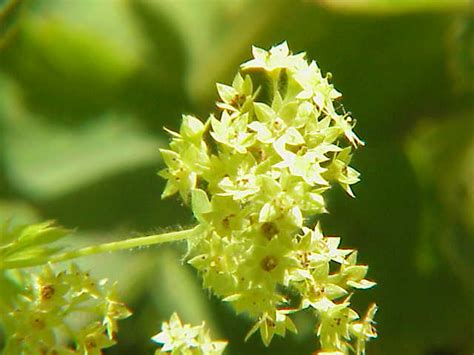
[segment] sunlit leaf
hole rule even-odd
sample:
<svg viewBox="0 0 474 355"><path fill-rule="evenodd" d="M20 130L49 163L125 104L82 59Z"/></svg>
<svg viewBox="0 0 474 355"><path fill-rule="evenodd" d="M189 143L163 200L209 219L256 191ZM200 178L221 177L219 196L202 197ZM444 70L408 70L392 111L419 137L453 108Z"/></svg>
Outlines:
<svg viewBox="0 0 474 355"><path fill-rule="evenodd" d="M101 117L94 121L75 129L56 125L42 121L22 110L21 105L11 102L8 106L8 112L3 114L6 119L4 135L6 172L11 184L28 196L37 199L51 199L66 194L90 183L119 172L133 169L151 164L157 164L160 158L158 150L160 144L159 140L145 132L129 117L111 114Z"/></svg>
<svg viewBox="0 0 474 355"><path fill-rule="evenodd" d="M45 124L33 123L23 126L17 126L9 129L6 138L8 143L5 156L11 183L24 193L34 198L43 199L55 198L112 174L150 164L156 164L159 160L158 148L159 144L158 140L138 129L132 124L113 118L99 120L80 129L71 130Z"/></svg>

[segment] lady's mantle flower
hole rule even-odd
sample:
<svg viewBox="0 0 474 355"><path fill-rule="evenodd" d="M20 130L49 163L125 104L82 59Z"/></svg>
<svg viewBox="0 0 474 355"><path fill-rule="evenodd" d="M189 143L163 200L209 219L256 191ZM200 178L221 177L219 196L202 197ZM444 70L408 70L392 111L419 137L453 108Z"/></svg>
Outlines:
<svg viewBox="0 0 474 355"><path fill-rule="evenodd" d="M297 68L304 63L304 52L296 55L291 55L287 43L284 42L272 48L268 52L260 48L253 46L252 49L253 59L242 64L242 69L262 69L270 73L276 69L293 68Z"/></svg>
<svg viewBox="0 0 474 355"><path fill-rule="evenodd" d="M353 196L350 186L358 181L359 173L349 166L352 153L362 142L354 133L351 118L336 113L334 101L342 96L329 82L329 75L323 76L315 61L307 63L304 53L293 55L285 42L267 51L253 46L254 58L240 66L246 75L237 74L231 86L218 84L220 116L211 115L204 123L191 116L184 116L180 133L173 133L169 150L161 150L167 167L160 174L168 180L163 197L179 192L185 203L191 198L192 211L205 232L188 242L188 262L202 274L204 286L229 303L239 312L245 312L257 321L249 334L258 330L266 346L276 334L284 336L286 330L296 331L289 315L305 308L310 308L316 313L322 352L346 354L352 348L363 349L363 343L373 336L366 322L355 322L359 315L349 307L348 295L354 290L372 287L374 283L364 279L368 266L356 265L356 252L339 248L340 238L324 236L318 225L312 229L307 227L315 214L326 213L324 192L339 183L349 195ZM167 325L157 338L169 352L182 347L197 349L196 329L182 327L174 317L174 326ZM251 76L258 70L270 81L270 91L256 89ZM298 306L293 298L300 300Z"/></svg>
<svg viewBox="0 0 474 355"><path fill-rule="evenodd" d="M118 301L115 294L115 287L107 284L106 280L96 281L73 264L68 271L56 273L47 264L40 273L32 276L32 285L28 287L17 301L17 308L6 317L6 322L12 326L13 330L4 350L4 354L54 354L101 354L101 350L110 347L116 343L117 321L129 317L131 313L124 304ZM74 326L73 316L88 313L100 319L87 324L80 328ZM70 348L65 340L69 340L75 346Z"/></svg>
<svg viewBox="0 0 474 355"><path fill-rule="evenodd" d="M153 337L152 340L157 343L162 345L161 349L156 350L156 354L170 353L174 355L188 354L191 355L218 355L222 354L227 344L226 342L220 341L212 341L210 338L209 331L206 329L204 321L200 326L191 327L188 323L183 325L177 314L174 312L169 321L162 324L162 331Z"/></svg>
<svg viewBox="0 0 474 355"><path fill-rule="evenodd" d="M217 84L217 89L219 96L222 101L217 103L217 107L223 110L226 110L232 113L246 112L250 109L253 102L254 95L253 90L253 84L251 79L248 75L244 78L239 74L237 74L231 87L223 84Z"/></svg>
<svg viewBox="0 0 474 355"><path fill-rule="evenodd" d="M220 121L213 117L211 119L212 130L211 135L215 141L231 148L237 152L242 154L246 153L248 147L252 146L255 139L254 134L247 131L249 118L247 113L237 116L232 116L226 111L223 110Z"/></svg>
<svg viewBox="0 0 474 355"><path fill-rule="evenodd" d="M159 175L168 180L162 196L164 198L179 192L184 202L187 203L190 192L196 187L198 176L202 174L209 166L209 159L207 146L202 140L203 135L207 129L207 125L205 125L195 117L187 115L183 115L183 120L179 133L167 130L173 137L173 141L170 145L171 150L160 149L167 168L160 171Z"/></svg>

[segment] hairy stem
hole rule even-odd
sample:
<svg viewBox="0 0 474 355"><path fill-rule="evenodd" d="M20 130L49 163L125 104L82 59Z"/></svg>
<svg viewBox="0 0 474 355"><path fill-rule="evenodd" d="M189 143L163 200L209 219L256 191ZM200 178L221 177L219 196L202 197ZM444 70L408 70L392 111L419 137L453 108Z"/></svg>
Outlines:
<svg viewBox="0 0 474 355"><path fill-rule="evenodd" d="M96 245L70 250L50 256L42 256L30 259L6 261L0 264L0 269L8 269L29 267L36 266L48 263L54 263L61 262L85 256L102 253L135 248L187 239L200 233L203 227L199 225L191 229L142 237L132 238L124 240Z"/></svg>

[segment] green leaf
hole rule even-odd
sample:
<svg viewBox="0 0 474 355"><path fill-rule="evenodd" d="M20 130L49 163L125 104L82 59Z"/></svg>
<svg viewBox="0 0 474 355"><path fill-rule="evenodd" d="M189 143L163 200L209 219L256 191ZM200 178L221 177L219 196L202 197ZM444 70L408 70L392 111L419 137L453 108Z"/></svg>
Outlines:
<svg viewBox="0 0 474 355"><path fill-rule="evenodd" d="M42 200L54 199L78 189L88 184L116 173L148 165L156 165L160 158L158 150L160 144L159 140L143 131L131 118L112 114L104 116L77 129L72 129L43 122L23 111L13 103L9 105L8 120L4 134L5 144L4 152L7 176L12 186L32 198Z"/></svg>
<svg viewBox="0 0 474 355"><path fill-rule="evenodd" d="M7 222L0 226L0 269L5 266L8 267L10 262L14 263L23 261L27 262L33 259L44 259L46 263L48 257L53 254L62 249L59 245L52 246L49 245L68 235L70 231L56 226L51 222L47 222L36 224L14 226Z"/></svg>
<svg viewBox="0 0 474 355"><path fill-rule="evenodd" d="M91 32L75 27L58 17L52 17L40 20L30 16L22 22L16 38L5 48L0 57L0 69L17 82L20 86L27 106L51 119L60 120L77 120L101 112L115 101L123 89L123 85L137 65L137 60L129 55L124 48L107 41Z"/></svg>
<svg viewBox="0 0 474 355"><path fill-rule="evenodd" d="M54 242L60 239L70 233L68 230L54 226L52 222L46 222L38 224L27 226L18 237L18 242L24 244L22 243L32 246L47 244Z"/></svg>
<svg viewBox="0 0 474 355"><path fill-rule="evenodd" d="M456 89L460 91L464 91L471 95L467 95L467 103L471 102L471 108L472 106L472 95L474 92L473 77L474 79L474 58L473 49L474 27L474 22L472 17L473 13L471 3L471 13L468 11L457 19L452 29L449 34L452 48L448 53L451 70L451 73L455 81Z"/></svg>
<svg viewBox="0 0 474 355"><path fill-rule="evenodd" d="M474 112L470 111L460 115L446 118L440 122L425 120L418 125L406 145L406 152L412 164L418 179L427 194L436 193L438 200L444 204L447 210L455 211L471 232L474 232L474 194L471 187L474 176L474 123L472 119Z"/></svg>
<svg viewBox="0 0 474 355"><path fill-rule="evenodd" d="M415 130L406 147L406 151L422 189L422 197L423 205L417 257L418 267L426 273L431 272L444 261L450 264L456 275L470 292L474 294L474 289L470 276L474 271L474 264L469 256L470 251L474 244L474 192L471 185L474 180L474 125L472 118L474 113L470 111L462 115L447 118L438 122L429 120L421 122Z"/></svg>
<svg viewBox="0 0 474 355"><path fill-rule="evenodd" d="M322 0L319 3L327 7L341 12L360 13L383 14L393 14L408 13L424 11L442 11L463 10L467 10L469 6L469 0L366 0L362 1L346 0L340 0L336 1L328 0Z"/></svg>
<svg viewBox="0 0 474 355"><path fill-rule="evenodd" d="M192 209L195 216L200 223L205 223L203 215L212 211L212 206L206 193L206 192L200 189L196 189L192 191Z"/></svg>
<svg viewBox="0 0 474 355"><path fill-rule="evenodd" d="M185 45L184 49L189 59L186 69L188 73L185 84L188 93L195 100L200 102L213 96L215 89L214 83L219 82L221 78L230 73L249 54L248 50L257 36L266 29L269 23L278 18L281 12L283 1L266 0L257 2L246 0L236 2L220 1L201 1L185 0L181 1L164 0L152 2L147 2L149 11L154 12L157 16L169 18L174 28Z"/></svg>
<svg viewBox="0 0 474 355"><path fill-rule="evenodd" d="M182 74L186 71L185 64L186 57L184 40L179 34L173 17L169 16L166 12L156 10L160 7L162 2L154 2L139 0L129 2L129 9L131 13L135 18L138 29L142 31L143 37L147 45L147 50L145 54L150 57L148 66L154 67L157 73L157 80L169 90L178 93L182 90L185 76Z"/></svg>

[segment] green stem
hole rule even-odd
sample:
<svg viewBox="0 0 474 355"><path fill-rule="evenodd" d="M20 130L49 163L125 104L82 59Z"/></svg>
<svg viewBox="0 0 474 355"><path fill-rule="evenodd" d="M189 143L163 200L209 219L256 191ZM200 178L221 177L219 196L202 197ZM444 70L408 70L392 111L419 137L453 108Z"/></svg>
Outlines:
<svg viewBox="0 0 474 355"><path fill-rule="evenodd" d="M128 249L182 240L187 239L200 233L202 229L201 224L191 229L142 237L134 238L113 242L90 246L68 251L50 256L45 257L43 256L36 258L24 260L17 260L7 261L0 265L0 269L8 269L29 267L36 266L48 263L54 263L61 262L85 256L102 253Z"/></svg>

